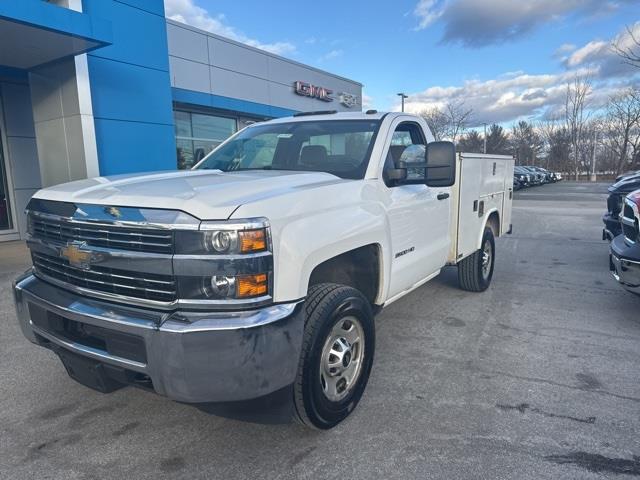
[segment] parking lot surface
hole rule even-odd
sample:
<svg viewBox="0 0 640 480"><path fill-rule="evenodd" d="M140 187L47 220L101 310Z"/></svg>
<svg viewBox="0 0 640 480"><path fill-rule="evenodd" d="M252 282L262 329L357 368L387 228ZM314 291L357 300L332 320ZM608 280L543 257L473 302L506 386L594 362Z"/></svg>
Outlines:
<svg viewBox="0 0 640 480"><path fill-rule="evenodd" d="M640 477L640 298L622 290L608 274L608 245L601 241L601 218L606 202L606 185L559 183L516 192L513 216L514 234L497 240L497 260L492 287L481 295L458 290L455 268L446 269L438 278L387 308L377 318L377 351L370 383L356 412L333 431L314 432L297 425L258 425L209 416L195 409L131 387L108 395L96 393L70 380L55 354L27 343L19 331L12 302L11 280L29 264L21 243L0 245L0 478L14 479L167 478L296 478L349 479L606 478Z"/></svg>

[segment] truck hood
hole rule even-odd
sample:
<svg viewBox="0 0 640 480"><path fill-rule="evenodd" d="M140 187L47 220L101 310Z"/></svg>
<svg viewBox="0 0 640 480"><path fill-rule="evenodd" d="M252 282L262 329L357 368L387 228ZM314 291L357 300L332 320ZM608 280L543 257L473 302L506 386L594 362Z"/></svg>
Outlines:
<svg viewBox="0 0 640 480"><path fill-rule="evenodd" d="M105 177L100 177L72 182L42 189L35 194L33 198L77 203L181 210L203 220L213 220L228 219L237 208L243 204L258 201L298 190L305 190L348 181L327 173L259 170L231 172L222 172L218 170L199 170L195 171L178 171Z"/></svg>
<svg viewBox="0 0 640 480"><path fill-rule="evenodd" d="M640 174L634 174L626 177L615 183L608 188L609 193L627 194L640 188Z"/></svg>

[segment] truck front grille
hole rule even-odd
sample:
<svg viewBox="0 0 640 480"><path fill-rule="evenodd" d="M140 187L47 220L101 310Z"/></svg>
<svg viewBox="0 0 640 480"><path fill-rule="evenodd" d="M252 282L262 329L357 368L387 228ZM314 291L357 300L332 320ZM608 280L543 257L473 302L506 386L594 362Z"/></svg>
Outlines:
<svg viewBox="0 0 640 480"><path fill-rule="evenodd" d="M622 216L622 229L626 239L630 241L635 243L638 239L639 233L638 222L635 217L633 209L629 204L625 204Z"/></svg>
<svg viewBox="0 0 640 480"><path fill-rule="evenodd" d="M36 275L73 285L96 291L154 301L169 302L177 300L177 290L174 276L146 273L142 276L136 276L134 272L93 265L87 270L71 266L67 260L59 257L55 257L32 251L32 259Z"/></svg>
<svg viewBox="0 0 640 480"><path fill-rule="evenodd" d="M607 200L607 206L608 210L613 217L617 217L620 213L623 202L623 197L618 194L610 194Z"/></svg>
<svg viewBox="0 0 640 480"><path fill-rule="evenodd" d="M66 243L72 241L84 241L87 245L115 249L168 254L173 253L173 232L159 229L132 228L115 225L97 225L89 223L77 223L43 217L31 214L29 218L31 234L35 237L48 241Z"/></svg>

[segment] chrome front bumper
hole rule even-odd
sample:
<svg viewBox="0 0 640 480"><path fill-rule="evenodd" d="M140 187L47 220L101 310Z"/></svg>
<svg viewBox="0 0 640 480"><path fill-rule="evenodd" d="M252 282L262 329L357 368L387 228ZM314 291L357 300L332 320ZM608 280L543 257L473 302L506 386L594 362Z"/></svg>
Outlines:
<svg viewBox="0 0 640 480"><path fill-rule="evenodd" d="M293 383L296 375L303 334L302 302L274 305L255 310L239 312L205 312L184 311L166 312L122 306L79 296L27 274L15 282L14 291L18 319L25 337L32 342L58 351L62 350L149 379L154 391L177 401L194 403L243 401L263 397ZM120 355L93 341L84 341L82 336L66 334L47 328L48 323L32 319L37 312L38 318L50 316L83 329L93 329L136 340L127 346L139 345L139 351L132 355Z"/></svg>
<svg viewBox="0 0 640 480"><path fill-rule="evenodd" d="M610 246L610 269L613 276L625 289L633 293L640 294L640 246L637 245L631 246L626 245L623 235L618 235L612 242Z"/></svg>

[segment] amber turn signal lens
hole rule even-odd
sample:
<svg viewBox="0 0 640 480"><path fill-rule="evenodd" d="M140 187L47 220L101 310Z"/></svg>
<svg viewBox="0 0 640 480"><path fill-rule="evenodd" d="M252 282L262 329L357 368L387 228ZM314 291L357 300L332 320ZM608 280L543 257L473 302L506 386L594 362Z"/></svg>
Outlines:
<svg viewBox="0 0 640 480"><path fill-rule="evenodd" d="M245 298L266 295L268 290L267 274L258 274L256 275L249 275L237 277L237 298Z"/></svg>
<svg viewBox="0 0 640 480"><path fill-rule="evenodd" d="M247 230L238 232L241 253L259 252L267 249L266 230L264 229L257 230Z"/></svg>

